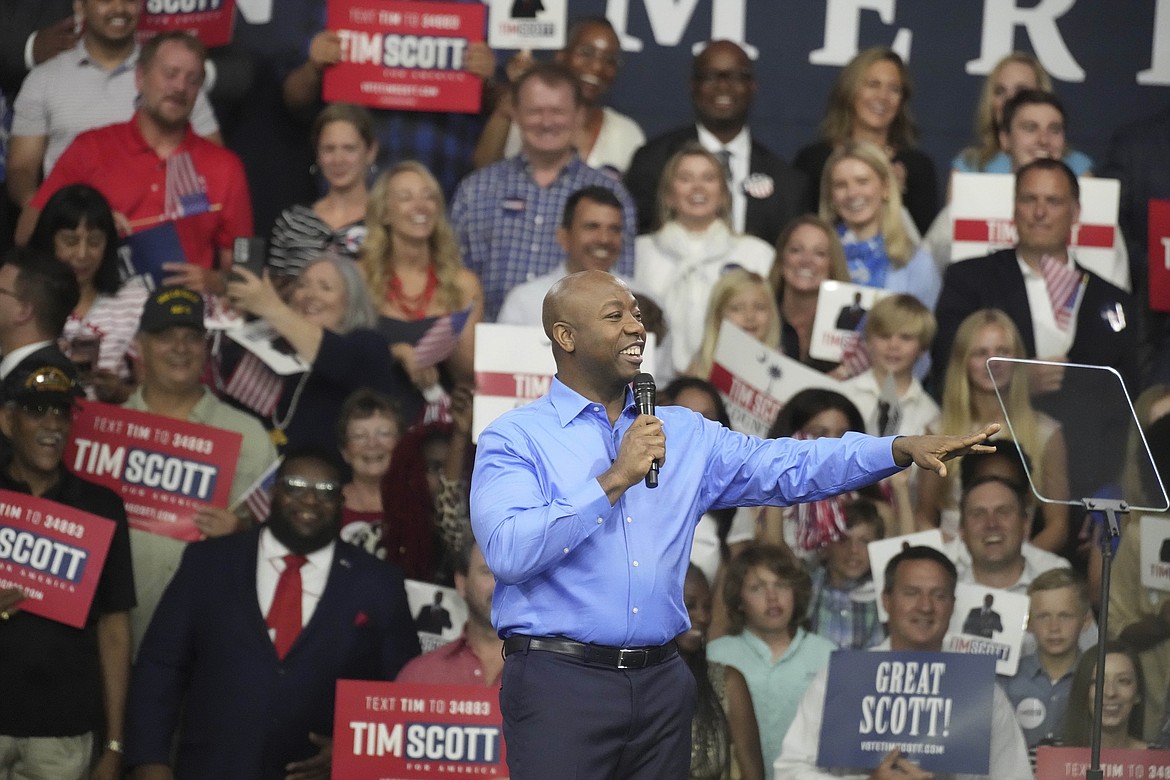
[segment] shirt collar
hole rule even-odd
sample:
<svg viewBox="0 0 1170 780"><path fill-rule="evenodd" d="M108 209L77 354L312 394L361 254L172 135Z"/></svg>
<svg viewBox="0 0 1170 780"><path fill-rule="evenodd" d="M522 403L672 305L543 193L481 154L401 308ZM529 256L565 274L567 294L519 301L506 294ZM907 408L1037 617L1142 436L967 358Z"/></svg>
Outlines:
<svg viewBox="0 0 1170 780"><path fill-rule="evenodd" d="M271 562L290 554L290 550L278 540L269 528L265 527L261 532L260 543L261 554L264 560ZM331 563L337 541L332 541L325 546L306 555L307 565L322 569L327 569Z"/></svg>
<svg viewBox="0 0 1170 780"><path fill-rule="evenodd" d="M154 149L148 143L142 133L138 122L140 111L136 110L128 123L130 142L140 150L146 150L158 156ZM173 156L188 151L194 132L188 119L183 138L171 154Z"/></svg>
<svg viewBox="0 0 1170 780"><path fill-rule="evenodd" d="M568 174L573 174L584 164L574 148L568 161L562 168L558 174L557 179ZM526 154L522 149L513 159L520 170L528 177L532 179L531 166Z"/></svg>
<svg viewBox="0 0 1170 780"><path fill-rule="evenodd" d="M73 51L77 66L91 66L102 70L111 75L128 70L132 70L136 67L139 57L140 47L136 44L131 52L122 62L107 70L93 61L86 45L85 37L81 36L75 46Z"/></svg>
<svg viewBox="0 0 1170 780"><path fill-rule="evenodd" d="M557 415L561 427L565 427L576 418L591 405L602 406L598 402L589 400L570 388L554 376L549 391L549 400ZM634 403L632 390L627 386L623 415L629 411Z"/></svg>
<svg viewBox="0 0 1170 780"><path fill-rule="evenodd" d="M750 158L751 140L749 125L745 124L741 131L726 144L721 141L700 123L696 123L698 140L703 147L709 150L725 149L746 160Z"/></svg>

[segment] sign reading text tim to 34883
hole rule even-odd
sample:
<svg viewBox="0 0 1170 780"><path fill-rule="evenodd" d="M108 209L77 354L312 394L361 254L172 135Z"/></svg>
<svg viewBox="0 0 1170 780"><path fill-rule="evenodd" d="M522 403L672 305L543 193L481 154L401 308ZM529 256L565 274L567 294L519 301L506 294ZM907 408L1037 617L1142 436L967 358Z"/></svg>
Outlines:
<svg viewBox="0 0 1170 780"><path fill-rule="evenodd" d="M342 60L326 70L323 80L323 99L327 102L345 101L383 109L479 113L483 82L466 70L467 49L471 43L483 41L485 9L481 3L393 2L385 0L329 0L327 7L327 27L339 34Z"/></svg>
<svg viewBox="0 0 1170 780"><path fill-rule="evenodd" d="M82 402L74 417L72 432L65 454L65 465L77 475L110 488L122 496L131 528L189 541L198 540L201 535L193 523L196 510L205 504L226 509L243 436L232 431L95 402Z"/></svg>

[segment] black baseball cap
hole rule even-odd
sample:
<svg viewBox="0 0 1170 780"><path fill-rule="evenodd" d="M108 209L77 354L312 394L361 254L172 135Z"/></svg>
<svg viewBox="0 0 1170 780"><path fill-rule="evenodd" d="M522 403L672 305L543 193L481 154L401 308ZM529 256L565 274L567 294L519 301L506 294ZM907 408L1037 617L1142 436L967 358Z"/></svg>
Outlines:
<svg viewBox="0 0 1170 780"><path fill-rule="evenodd" d="M184 287L173 286L157 289L145 303L140 321L140 331L148 333L156 333L171 327L191 327L201 331L205 330L204 323L204 302L201 294Z"/></svg>

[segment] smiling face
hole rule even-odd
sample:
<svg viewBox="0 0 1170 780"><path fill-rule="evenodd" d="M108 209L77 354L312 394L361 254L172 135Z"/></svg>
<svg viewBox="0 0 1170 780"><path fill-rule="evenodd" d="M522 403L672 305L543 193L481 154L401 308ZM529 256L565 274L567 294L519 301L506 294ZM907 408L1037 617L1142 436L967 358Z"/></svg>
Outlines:
<svg viewBox="0 0 1170 780"><path fill-rule="evenodd" d="M1102 731L1108 734L1127 734L1132 711L1141 701L1137 671L1129 657L1123 653L1108 653L1105 658L1104 685L1104 692L1102 708ZM1087 706L1091 712L1095 703L1095 685L1089 685Z"/></svg>
<svg viewBox="0 0 1170 780"><path fill-rule="evenodd" d="M583 107L576 104L571 84L561 83L548 84L538 77L531 77L524 82L519 91L519 99L515 108L515 120L519 129L523 148L527 156L556 157L569 154L572 149L574 135L583 122Z"/></svg>
<svg viewBox="0 0 1170 780"><path fill-rule="evenodd" d="M609 26L596 23L586 23L581 26L577 35L556 58L577 75L580 82L583 100L588 105L598 105L616 77L620 68L621 50L617 36Z"/></svg>
<svg viewBox="0 0 1170 780"><path fill-rule="evenodd" d="M363 183L375 156L376 150L368 146L354 125L346 121L338 120L327 123L322 127L317 143L316 158L319 169L331 188L335 190L347 190Z"/></svg>
<svg viewBox="0 0 1170 780"><path fill-rule="evenodd" d="M139 0L74 0L75 13L79 11L84 21L86 38L106 46L117 47L131 43L136 30L139 16Z"/></svg>
<svg viewBox="0 0 1170 780"><path fill-rule="evenodd" d="M641 369L646 334L637 300L625 284L611 275L598 271L587 271L566 277L551 290L547 302L551 321L548 330L555 343L558 372L569 386L596 400L607 400L618 395L624 399L625 389Z"/></svg>
<svg viewBox="0 0 1170 780"><path fill-rule="evenodd" d="M623 235L623 216L621 210L608 204L599 203L583 197L577 204L573 214L572 222L569 228L557 227L557 239L567 255L567 268L570 273L591 269L609 271L620 257Z"/></svg>
<svg viewBox="0 0 1170 780"><path fill-rule="evenodd" d="M794 229L785 245L781 248L780 259L785 290L791 290L798 293L812 293L818 290L821 283L829 278L831 262L830 249L830 240L823 230L813 224L803 224Z"/></svg>
<svg viewBox="0 0 1170 780"><path fill-rule="evenodd" d="M783 580L767 567L754 566L745 574L740 593L740 604L744 615L745 627L762 638L794 634L793 618L795 597L791 583Z"/></svg>
<svg viewBox="0 0 1170 780"><path fill-rule="evenodd" d="M441 194L435 184L416 171L404 170L391 177L386 187L385 224L393 240L420 242L429 240L435 228L441 209Z"/></svg>
<svg viewBox="0 0 1170 780"><path fill-rule="evenodd" d="M139 65L136 71L136 82L141 98L139 110L165 130L179 130L186 127L204 79L204 66L199 56L187 46L177 41L167 41L162 43L148 66Z"/></svg>
<svg viewBox="0 0 1170 780"><path fill-rule="evenodd" d="M900 71L896 64L889 60L882 59L874 62L866 69L854 98L853 107L854 122L857 128L884 137L898 113L902 101L903 89Z"/></svg>
<svg viewBox="0 0 1170 780"><path fill-rule="evenodd" d="M153 387L170 394L181 395L188 393L200 385L207 352L204 332L195 328L184 326L172 326L155 333L140 333L138 337L139 351L143 367L144 383L148 390Z"/></svg>
<svg viewBox="0 0 1170 780"><path fill-rule="evenodd" d="M1027 516L1018 496L1005 484L998 482L985 482L968 490L962 501L960 523L960 535L969 550L977 581L981 571L1004 571L1023 563L1021 551L1027 525Z"/></svg>
<svg viewBox="0 0 1170 780"><path fill-rule="evenodd" d="M954 583L940 564L932 560L912 559L902 561L895 571L893 581L882 595L883 604L889 615L888 630L892 650L920 650L939 651L950 621L954 605Z"/></svg>
<svg viewBox="0 0 1170 780"><path fill-rule="evenodd" d="M831 203L835 212L847 228L862 240L872 238L879 231L888 192L888 186L870 165L858 158L848 157L838 161L831 170L830 179Z"/></svg>
<svg viewBox="0 0 1170 780"><path fill-rule="evenodd" d="M287 463L273 487L272 508L267 524L276 538L294 553L307 554L324 547L337 537L343 504L339 475L336 469L314 457L301 457Z"/></svg>
<svg viewBox="0 0 1170 780"><path fill-rule="evenodd" d="M339 271L329 262L317 262L310 266L298 277L290 302L291 308L306 320L325 329L340 333L345 318L347 306L345 285Z"/></svg>
<svg viewBox="0 0 1170 780"><path fill-rule="evenodd" d="M389 468L394 449L398 441L400 434L397 421L387 415L376 413L368 417L349 420L346 426L345 442L340 451L346 463L352 468L355 479L377 480L381 478Z"/></svg>
<svg viewBox="0 0 1170 780"><path fill-rule="evenodd" d="M53 234L54 253L58 259L64 262L72 268L82 289L91 288L106 251L107 239L104 232L96 228L90 228L84 219L74 228L61 228Z"/></svg>
<svg viewBox="0 0 1170 780"><path fill-rule="evenodd" d="M8 467L11 475L27 483L55 481L71 429L71 406L58 404L39 406L8 403L0 411L0 429L11 442L12 457Z"/></svg>
<svg viewBox="0 0 1170 780"><path fill-rule="evenodd" d="M987 360L992 357L1019 357L1008 334L1003 327L994 323L988 323L979 328L968 349L967 362L967 377L972 389L983 393L1004 392L1009 387L1014 373L1014 367L1011 363L996 361L991 364L989 373Z"/></svg>
<svg viewBox="0 0 1170 780"><path fill-rule="evenodd" d="M758 340L763 341L767 336L772 324L772 315L771 294L765 283L746 285L728 299L722 308L721 315L724 320L732 323Z"/></svg>
<svg viewBox="0 0 1170 780"><path fill-rule="evenodd" d="M1066 144L1063 114L1053 105L1042 103L1030 103L1019 106L1014 112L1010 127L1000 133L1000 146L1011 158L1013 170L1017 170L1036 159L1043 158L1060 159L1065 154Z"/></svg>
<svg viewBox="0 0 1170 780"><path fill-rule="evenodd" d="M729 41L717 41L707 46L696 58L691 84L691 95L696 114L702 124L713 131L735 134L745 123L756 93L753 64L745 52L737 45Z"/></svg>
<svg viewBox="0 0 1170 780"><path fill-rule="evenodd" d="M714 222L725 205L724 187L725 179L723 171L706 155L688 154L680 159L670 183L668 201L673 218L688 229L699 231L706 228Z"/></svg>

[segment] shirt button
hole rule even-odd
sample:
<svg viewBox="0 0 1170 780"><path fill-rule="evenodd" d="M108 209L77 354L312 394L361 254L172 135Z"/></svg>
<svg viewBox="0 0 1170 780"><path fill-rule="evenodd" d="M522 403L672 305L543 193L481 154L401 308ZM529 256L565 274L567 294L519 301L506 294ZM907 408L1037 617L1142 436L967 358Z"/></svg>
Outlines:
<svg viewBox="0 0 1170 780"><path fill-rule="evenodd" d="M637 614L639 611L640 610L636 607L635 606L632 610L633 613Z"/></svg>
<svg viewBox="0 0 1170 780"><path fill-rule="evenodd" d="M597 523L600 524L604 523L603 522L603 518L602 517L598 517L597 519Z"/></svg>
<svg viewBox="0 0 1170 780"><path fill-rule="evenodd" d="M537 214L534 218L534 224L539 226L543 224L543 217Z"/></svg>
<svg viewBox="0 0 1170 780"><path fill-rule="evenodd" d="M569 553L570 549L567 547L566 546L563 550L564 553Z"/></svg>
<svg viewBox="0 0 1170 780"><path fill-rule="evenodd" d="M627 523L632 523L632 519L631 517L627 517L626 520Z"/></svg>
<svg viewBox="0 0 1170 780"><path fill-rule="evenodd" d="M638 567L639 565L638 561L634 560L632 563L632 564L634 567Z"/></svg>
<svg viewBox="0 0 1170 780"><path fill-rule="evenodd" d="M600 412L601 410L602 409L598 406L594 406L592 410L596 412Z"/></svg>

